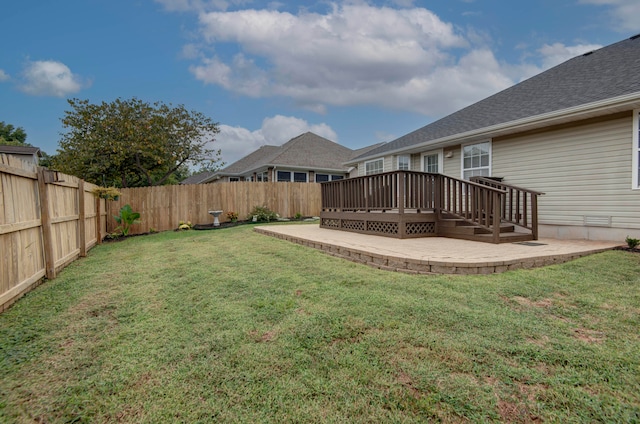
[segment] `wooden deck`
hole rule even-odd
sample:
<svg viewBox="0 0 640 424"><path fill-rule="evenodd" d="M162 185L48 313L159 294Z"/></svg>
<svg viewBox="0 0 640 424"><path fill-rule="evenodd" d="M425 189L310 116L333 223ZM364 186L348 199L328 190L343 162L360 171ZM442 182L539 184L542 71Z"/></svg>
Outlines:
<svg viewBox="0 0 640 424"><path fill-rule="evenodd" d="M434 174L406 171L391 172L330 182L322 184L322 196L321 227L331 229L398 238L433 237L438 236L496 243L534 240L538 239L537 198L541 193L501 183L490 179L477 177L470 181L461 180L440 174Z"/></svg>

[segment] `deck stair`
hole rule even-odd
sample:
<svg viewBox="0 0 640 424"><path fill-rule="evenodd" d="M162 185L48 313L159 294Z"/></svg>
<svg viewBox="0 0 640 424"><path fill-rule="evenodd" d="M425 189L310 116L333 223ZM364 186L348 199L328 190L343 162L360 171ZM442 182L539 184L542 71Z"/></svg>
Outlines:
<svg viewBox="0 0 640 424"><path fill-rule="evenodd" d="M492 242L493 233L489 230L462 218L447 217L439 220L438 223L439 227L437 232L439 236L468 240L486 242ZM533 235L529 232L517 232L515 225L504 222L500 224L500 230L499 243L530 241L534 240Z"/></svg>

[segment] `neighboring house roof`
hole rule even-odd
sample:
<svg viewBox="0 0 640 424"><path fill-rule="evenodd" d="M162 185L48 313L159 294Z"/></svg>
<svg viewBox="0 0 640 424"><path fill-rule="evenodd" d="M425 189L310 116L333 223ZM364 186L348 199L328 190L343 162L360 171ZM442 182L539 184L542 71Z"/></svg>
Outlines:
<svg viewBox="0 0 640 424"><path fill-rule="evenodd" d="M310 132L306 132L290 140L281 146L265 145L221 170L207 176L196 182L187 182L187 184L200 183L205 183L224 176L243 176L265 168L274 167L296 169L321 170L321 171L347 173L349 169L342 163L355 155L353 150Z"/></svg>
<svg viewBox="0 0 640 424"><path fill-rule="evenodd" d="M459 141L462 137L471 138L491 135L496 136L589 117L640 107L640 35L622 41L576 57L430 124L359 156L347 163L352 163L421 146L441 147Z"/></svg>
<svg viewBox="0 0 640 424"><path fill-rule="evenodd" d="M181 181L180 184L186 185L187 184L198 184L202 182L214 174L213 172L212 172L207 171L196 174L195 174Z"/></svg>
<svg viewBox="0 0 640 424"><path fill-rule="evenodd" d="M26 146L1 145L0 145L0 153L8 154L25 155L33 155L42 156L40 149L36 147Z"/></svg>

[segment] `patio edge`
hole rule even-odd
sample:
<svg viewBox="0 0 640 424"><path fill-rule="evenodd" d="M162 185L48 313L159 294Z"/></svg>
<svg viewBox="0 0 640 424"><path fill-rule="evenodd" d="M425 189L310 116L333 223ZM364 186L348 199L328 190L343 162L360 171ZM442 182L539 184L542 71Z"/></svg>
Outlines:
<svg viewBox="0 0 640 424"><path fill-rule="evenodd" d="M326 242L311 240L270 230L264 227L255 227L254 232L319 250L326 254L376 268L381 270L424 275L446 274L469 275L484 275L522 269L529 269L564 263L585 256L610 250L612 248L602 248L564 254L539 256L505 261L494 261L478 263L448 262L429 260L423 260L384 255L338 245Z"/></svg>

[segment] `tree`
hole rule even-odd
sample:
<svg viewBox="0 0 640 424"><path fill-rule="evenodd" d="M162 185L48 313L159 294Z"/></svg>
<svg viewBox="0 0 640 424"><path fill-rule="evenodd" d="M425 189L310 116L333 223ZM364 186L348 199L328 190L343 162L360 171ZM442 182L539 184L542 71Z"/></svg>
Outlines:
<svg viewBox="0 0 640 424"><path fill-rule="evenodd" d="M87 100L72 99L68 100L71 110L66 111L62 123L66 131L59 143L58 153L53 160L55 168L65 173L75 175L95 184L127 187L161 185L171 181L187 165L193 166L207 162L220 163L220 151L208 150L207 145L215 141L215 135L220 132L218 124L199 112L186 110L182 104L176 107L159 102L150 104L134 98L127 100L118 99L110 103L92 104Z"/></svg>
<svg viewBox="0 0 640 424"><path fill-rule="evenodd" d="M23 146L32 146L26 142L27 135L23 128L20 127L16 128L11 124L7 124L6 125L4 121L0 121L0 144L4 145Z"/></svg>

